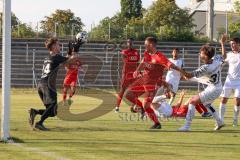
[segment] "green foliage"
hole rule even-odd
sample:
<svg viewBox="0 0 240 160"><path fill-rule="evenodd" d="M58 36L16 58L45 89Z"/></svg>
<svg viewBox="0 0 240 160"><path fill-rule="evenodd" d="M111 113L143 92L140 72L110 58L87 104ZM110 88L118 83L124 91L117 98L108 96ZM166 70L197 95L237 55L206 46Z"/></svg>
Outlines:
<svg viewBox="0 0 240 160"><path fill-rule="evenodd" d="M54 33L56 27L57 34L59 37L69 35L71 35L81 31L83 26L84 26L82 22L80 17L75 17L74 13L69 9L67 10L57 10L49 16L45 16L45 19L41 21L41 29L47 33ZM74 33L71 32L74 31Z"/></svg>
<svg viewBox="0 0 240 160"><path fill-rule="evenodd" d="M13 37L22 38L31 38L35 36L35 32L33 31L32 27L24 23L20 23L19 25L13 27L12 30L12 35Z"/></svg>
<svg viewBox="0 0 240 160"><path fill-rule="evenodd" d="M11 20L11 26L12 28L17 26L20 21L19 20L14 13L12 13ZM2 25L2 17L3 19L2 15L3 16L1 11L0 13L0 17L1 23ZM2 27L2 26L1 25L1 27Z"/></svg>
<svg viewBox="0 0 240 160"><path fill-rule="evenodd" d="M225 32L226 34L226 28L224 27L219 27L217 30L217 40L219 40L222 36Z"/></svg>
<svg viewBox="0 0 240 160"><path fill-rule="evenodd" d="M192 41L194 40L194 36L192 32L188 29L181 29L180 27L178 28L173 27L169 26L165 26L161 27L159 32L158 34L161 40L166 41Z"/></svg>
<svg viewBox="0 0 240 160"><path fill-rule="evenodd" d="M237 13L238 12L240 15L240 1L235 1L234 6L234 7Z"/></svg>
<svg viewBox="0 0 240 160"><path fill-rule="evenodd" d="M116 15L111 18L107 17L100 21L99 25L97 27L93 28L90 34L90 39L93 40L109 40L109 26L110 28L110 39L113 40L123 39L124 37L124 32L127 24L127 20L125 18L124 19L120 13L117 13Z"/></svg>
<svg viewBox="0 0 240 160"><path fill-rule="evenodd" d="M142 1L140 0L121 0L121 12L122 16L126 18L127 19L142 17Z"/></svg>
<svg viewBox="0 0 240 160"><path fill-rule="evenodd" d="M11 20L12 36L12 37L17 38L25 38L25 37L27 38L34 37L35 34L31 26L21 22L14 13L12 13ZM0 13L0 17L2 20L2 13Z"/></svg>
<svg viewBox="0 0 240 160"><path fill-rule="evenodd" d="M135 18L142 17L142 0L134 0L133 10L134 14L133 18L134 17Z"/></svg>
<svg viewBox="0 0 240 160"><path fill-rule="evenodd" d="M228 30L229 30L230 37L236 37L234 36L240 37L240 23L239 21L233 22L232 17L230 17L230 22ZM235 1L234 6L235 9L238 14L240 15L240 3L239 1Z"/></svg>
<svg viewBox="0 0 240 160"><path fill-rule="evenodd" d="M193 39L193 33L191 33L191 28L194 26L192 22L192 18L188 16L188 11L181 9L176 5L174 0L158 0L154 2L152 6L148 9L144 9L141 7L141 1L134 0L121 0L121 13L117 13L114 17L110 18L108 17L102 20L98 26L94 28L91 32L91 39L96 40L109 40L109 22L111 25L111 34L110 39L125 39L131 37L137 40L144 40L148 36L154 36L160 39L164 40L185 41L189 41ZM143 12L144 14L143 18L135 13L140 13L141 8L141 16ZM133 8L132 10L133 6L138 6L134 10L139 12L133 12ZM160 28L164 29L160 32Z"/></svg>
<svg viewBox="0 0 240 160"><path fill-rule="evenodd" d="M190 28L194 26L192 22L193 21L191 17L190 18L187 10L180 9L175 3L175 1L171 0L158 0L153 3L153 4L148 10L146 14L145 20L147 24L154 28L162 26L172 26L176 27L185 28L187 27Z"/></svg>

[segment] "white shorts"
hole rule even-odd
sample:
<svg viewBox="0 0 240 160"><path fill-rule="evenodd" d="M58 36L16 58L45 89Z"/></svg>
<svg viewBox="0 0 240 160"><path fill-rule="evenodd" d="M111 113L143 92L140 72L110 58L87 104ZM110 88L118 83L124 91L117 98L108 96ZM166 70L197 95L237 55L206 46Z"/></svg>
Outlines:
<svg viewBox="0 0 240 160"><path fill-rule="evenodd" d="M208 86L205 90L200 93L199 94L200 99L202 104L204 104L204 105L213 103L213 101L217 99L221 94L222 90L222 87Z"/></svg>
<svg viewBox="0 0 240 160"><path fill-rule="evenodd" d="M176 93L177 93L179 86L180 81L177 81L173 79L170 79L166 81L168 83L172 85L173 92Z"/></svg>
<svg viewBox="0 0 240 160"><path fill-rule="evenodd" d="M221 97L229 98L230 97L232 93L234 93L234 97L240 98L240 80L238 80L232 81L227 78L224 85L222 92Z"/></svg>
<svg viewBox="0 0 240 160"><path fill-rule="evenodd" d="M165 117L169 117L172 116L173 109L172 108L167 102L163 102L159 104L159 108L156 110L154 110L155 114L159 117L163 117L161 116Z"/></svg>

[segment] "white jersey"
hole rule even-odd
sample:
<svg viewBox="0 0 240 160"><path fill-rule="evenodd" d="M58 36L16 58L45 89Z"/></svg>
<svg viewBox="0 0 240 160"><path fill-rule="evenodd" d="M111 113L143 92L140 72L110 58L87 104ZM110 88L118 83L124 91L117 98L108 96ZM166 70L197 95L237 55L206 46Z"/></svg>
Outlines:
<svg viewBox="0 0 240 160"><path fill-rule="evenodd" d="M176 81L179 81L181 77L181 76L180 72L177 71L173 69L171 69L167 72L166 79L167 82L173 79ZM178 67L181 68L184 66L184 62L183 59L179 58L181 59L174 60L173 58L169 58L170 63L171 62Z"/></svg>
<svg viewBox="0 0 240 160"><path fill-rule="evenodd" d="M227 78L227 79L232 80L240 80L240 52L236 53L230 52L227 53L227 58L225 60L229 65L228 73Z"/></svg>
<svg viewBox="0 0 240 160"><path fill-rule="evenodd" d="M222 65L224 62L223 57L219 55L215 55L217 56L214 56L213 61L211 64L205 64L201 66L201 67L194 71L193 72L194 78L190 80L198 81L200 83L205 84L209 86L220 87L222 87L221 77L221 73Z"/></svg>

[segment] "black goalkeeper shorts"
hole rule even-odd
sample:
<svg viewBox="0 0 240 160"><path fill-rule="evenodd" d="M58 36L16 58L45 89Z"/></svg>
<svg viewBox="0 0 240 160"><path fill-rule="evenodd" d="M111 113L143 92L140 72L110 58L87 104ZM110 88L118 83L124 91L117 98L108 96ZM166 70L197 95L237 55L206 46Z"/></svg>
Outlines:
<svg viewBox="0 0 240 160"><path fill-rule="evenodd" d="M57 92L49 88L47 84L43 84L39 83L38 88L38 93L42 101L45 106L51 104L55 103L56 105L57 103Z"/></svg>

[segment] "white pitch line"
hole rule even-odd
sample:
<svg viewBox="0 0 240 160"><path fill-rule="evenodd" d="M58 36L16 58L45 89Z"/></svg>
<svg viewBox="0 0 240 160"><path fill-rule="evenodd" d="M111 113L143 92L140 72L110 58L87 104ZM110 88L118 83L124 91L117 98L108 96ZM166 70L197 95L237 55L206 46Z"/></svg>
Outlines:
<svg viewBox="0 0 240 160"><path fill-rule="evenodd" d="M59 156L52 152L50 152L44 151L38 148L33 147L29 147L25 146L24 145L20 143L16 143L12 140L11 140L7 143L15 146L16 146L23 149L27 151L29 151L42 155L46 157L52 158L58 160L71 160L71 159L64 157Z"/></svg>

